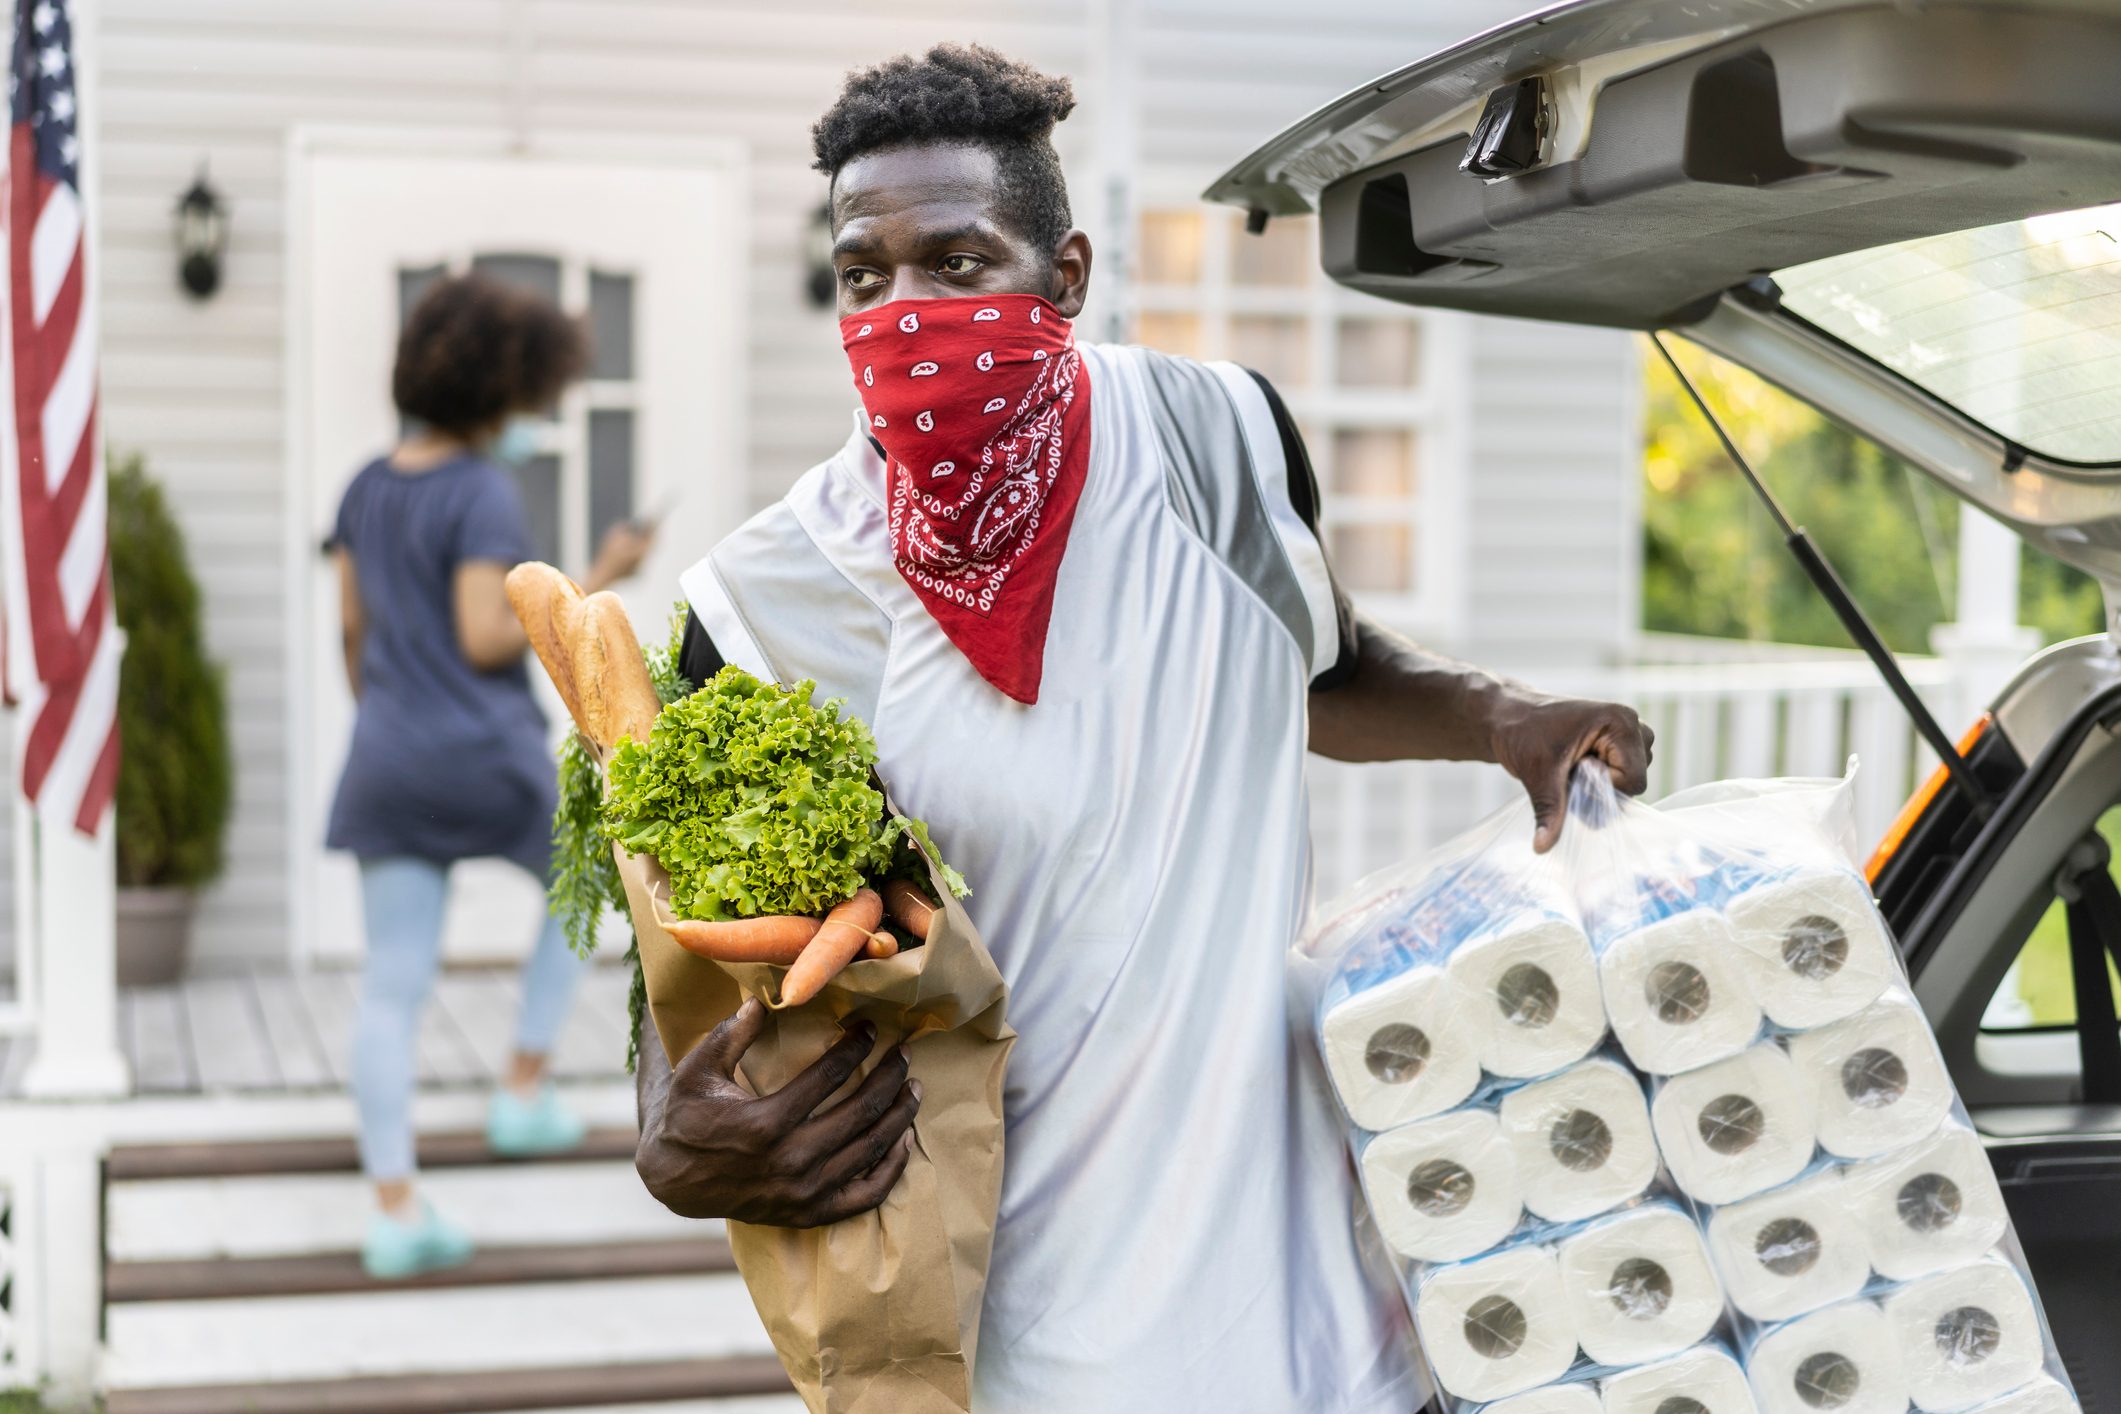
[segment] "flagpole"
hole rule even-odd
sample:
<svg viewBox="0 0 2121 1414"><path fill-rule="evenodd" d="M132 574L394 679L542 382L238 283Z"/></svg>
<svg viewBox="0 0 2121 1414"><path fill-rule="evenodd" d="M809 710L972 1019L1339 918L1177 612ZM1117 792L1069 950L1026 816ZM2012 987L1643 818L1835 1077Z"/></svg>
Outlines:
<svg viewBox="0 0 2121 1414"><path fill-rule="evenodd" d="M38 950L37 1051L22 1079L24 1094L42 1098L88 1098L122 1096L131 1090L131 1075L116 1034L115 919L115 809L106 810L94 837L83 835L70 818L75 801L63 801L47 789L43 806L33 808L36 890L34 947ZM100 314L100 128L96 86L96 7L91 0L72 0L77 137L80 145L78 177L83 213L84 298L82 316L95 338ZM95 479L104 476L102 418L93 420ZM18 708L17 736L25 735L26 712ZM23 773L17 768L13 789L19 794ZM22 694L25 708L36 698Z"/></svg>

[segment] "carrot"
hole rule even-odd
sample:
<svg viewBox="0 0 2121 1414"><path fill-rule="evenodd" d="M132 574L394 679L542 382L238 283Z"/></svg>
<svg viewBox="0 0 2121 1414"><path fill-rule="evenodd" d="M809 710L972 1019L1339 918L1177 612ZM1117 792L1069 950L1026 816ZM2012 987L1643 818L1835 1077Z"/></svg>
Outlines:
<svg viewBox="0 0 2121 1414"><path fill-rule="evenodd" d="M896 955L900 949L896 937L884 930L872 934L865 946L863 956L874 959L888 958Z"/></svg>
<svg viewBox="0 0 2121 1414"><path fill-rule="evenodd" d="M865 888L832 910L791 967L782 982L781 995L784 1004L799 1005L813 999L836 974L862 953L882 918L883 901L874 890Z"/></svg>
<svg viewBox="0 0 2121 1414"><path fill-rule="evenodd" d="M906 879L893 879L883 885L883 896L892 918L913 935L925 942L930 939L940 910L923 895L916 885Z"/></svg>
<svg viewBox="0 0 2121 1414"><path fill-rule="evenodd" d="M786 965L795 962L821 927L821 920L810 916L775 915L737 920L667 920L663 926L687 951L719 962L760 962Z"/></svg>

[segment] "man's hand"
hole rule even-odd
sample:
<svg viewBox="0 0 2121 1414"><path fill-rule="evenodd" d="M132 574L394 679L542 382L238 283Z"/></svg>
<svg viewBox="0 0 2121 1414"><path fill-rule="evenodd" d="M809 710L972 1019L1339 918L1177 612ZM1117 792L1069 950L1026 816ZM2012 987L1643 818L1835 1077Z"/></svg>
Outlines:
<svg viewBox="0 0 2121 1414"><path fill-rule="evenodd" d="M773 1095L754 1097L735 1080L735 1065L763 1030L767 1011L757 1000L748 1000L672 1069L646 1018L640 1053L641 1133L636 1152L636 1168L650 1193L679 1215L800 1228L823 1226L881 1205L909 1160L921 1087L908 1078L903 1048L884 1056L850 1096L821 1113L817 1108L855 1073L871 1048L873 1029L860 1021L822 1057Z"/></svg>
<svg viewBox="0 0 2121 1414"><path fill-rule="evenodd" d="M1606 764L1619 791L1632 795L1645 791L1654 734L1633 709L1616 704L1512 692L1498 702L1491 719L1493 758L1525 786L1535 813L1534 849L1544 854L1556 842L1566 815L1570 777L1578 761L1595 758Z"/></svg>

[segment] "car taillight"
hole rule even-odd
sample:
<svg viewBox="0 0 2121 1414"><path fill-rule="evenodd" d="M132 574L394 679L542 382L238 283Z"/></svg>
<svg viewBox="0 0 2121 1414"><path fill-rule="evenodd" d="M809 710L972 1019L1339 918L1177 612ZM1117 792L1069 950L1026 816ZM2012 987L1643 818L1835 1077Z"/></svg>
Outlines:
<svg viewBox="0 0 2121 1414"><path fill-rule="evenodd" d="M1903 805L1874 850L1865 867L1866 878L1874 885L1940 791L1950 780L1949 770L1941 764ZM1979 741L1995 726L1993 714L1984 712L1956 743L1960 758L1968 760Z"/></svg>

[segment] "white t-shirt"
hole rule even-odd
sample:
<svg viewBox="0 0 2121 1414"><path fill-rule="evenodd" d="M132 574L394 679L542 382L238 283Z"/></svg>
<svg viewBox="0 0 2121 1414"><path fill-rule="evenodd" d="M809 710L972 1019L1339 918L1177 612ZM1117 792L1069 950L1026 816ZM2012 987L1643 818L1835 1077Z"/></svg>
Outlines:
<svg viewBox="0 0 2121 1414"><path fill-rule="evenodd" d="M1229 1414L1410 1414L1427 1395L1407 1363L1403 1306L1361 1263L1352 1230L1353 1184L1315 1059L1292 1039L1285 962L1307 895L1306 692L1344 657L1348 618L1313 529L1315 489L1262 384L1240 368L1091 345L1092 459L1058 580L1039 702L1021 706L984 682L919 603L890 560L883 463L861 432L682 578L693 611L723 659L786 682L810 677L872 724L897 804L922 818L975 891L968 906L1010 987L1008 1018L1019 1034L1005 1082L1005 1177L975 1369L975 1410L990 1414L1221 1410Z"/></svg>

